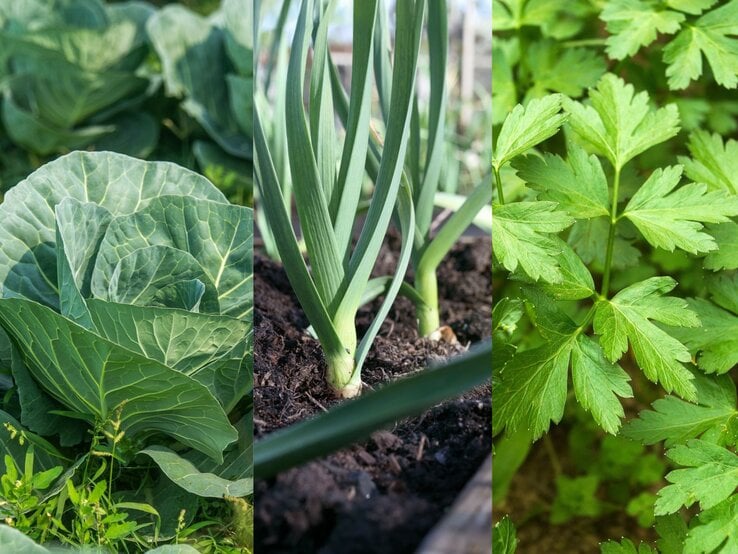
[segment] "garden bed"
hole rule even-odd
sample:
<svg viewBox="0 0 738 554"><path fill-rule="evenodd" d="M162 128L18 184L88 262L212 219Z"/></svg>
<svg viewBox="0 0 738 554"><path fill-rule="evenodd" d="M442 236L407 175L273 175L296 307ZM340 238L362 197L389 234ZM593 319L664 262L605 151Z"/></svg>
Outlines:
<svg viewBox="0 0 738 554"><path fill-rule="evenodd" d="M539 441L533 447L525 462L513 479L507 497L498 507L495 502L494 517L495 522L508 513L517 526L518 552L522 554L533 552L546 552L550 554L588 554L599 552L600 544L612 539L627 537L634 541L654 541L657 537L653 529L640 527L634 518L621 511L612 512L600 518L578 517L564 524L555 525L549 521L549 510L556 494L556 476L549 454ZM571 473L573 464L567 453L567 429L563 426L552 429L550 437L554 448L564 469Z"/></svg>
<svg viewBox="0 0 738 554"><path fill-rule="evenodd" d="M454 401L447 402L387 430L375 433L369 441L255 484L255 505L256 551L263 554L289 552L332 554L412 552L447 510L491 450L491 404L489 387L481 387ZM280 265L257 256L255 263L255 433L258 437L311 416L337 403L324 382L325 367L319 343L303 331L308 325ZM467 237L458 244L439 268L439 291L443 321L453 329L459 344L440 343L417 338L412 304L401 298L395 303L376 340L362 372L366 389L421 369L431 362L451 356L490 334L491 290L490 244L489 237ZM384 250L378 262L377 273L386 272L396 264L391 250ZM376 306L369 306L359 317L360 333L365 329Z"/></svg>

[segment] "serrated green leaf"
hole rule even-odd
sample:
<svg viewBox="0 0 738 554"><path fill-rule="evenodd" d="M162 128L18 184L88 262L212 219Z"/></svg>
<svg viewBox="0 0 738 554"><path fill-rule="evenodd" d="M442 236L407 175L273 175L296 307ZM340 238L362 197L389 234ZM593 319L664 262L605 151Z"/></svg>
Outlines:
<svg viewBox="0 0 738 554"><path fill-rule="evenodd" d="M684 165L686 175L694 181L708 185L712 190L726 190L734 194L738 192L738 141L730 139L724 142L718 134L711 134L702 130L698 130L690 135L687 145L692 156L691 158L680 156L679 161Z"/></svg>
<svg viewBox="0 0 738 554"><path fill-rule="evenodd" d="M705 259L704 267L715 271L723 269L738 269L738 223L730 222L708 226L707 229L714 239L718 249L709 252Z"/></svg>
<svg viewBox="0 0 738 554"><path fill-rule="evenodd" d="M607 541L601 545L601 554L656 554L656 551L646 543L640 543L638 547L629 539L625 538L619 542L613 541Z"/></svg>
<svg viewBox="0 0 738 554"><path fill-rule="evenodd" d="M660 554L683 554L684 544L687 532L687 525L679 514L656 517L655 528L660 538L657 542Z"/></svg>
<svg viewBox="0 0 738 554"><path fill-rule="evenodd" d="M511 62L508 61L508 56L505 50L495 45L493 47L493 54L495 61L492 70L492 79L496 84L492 92L492 124L497 125L503 122L508 114L510 113L517 103L517 93L514 81Z"/></svg>
<svg viewBox="0 0 738 554"><path fill-rule="evenodd" d="M733 0L701 16L694 24L686 26L664 49L663 59L668 65L666 72L670 89L677 90L686 88L692 80L699 78L703 73L702 59L703 53L707 60L717 83L726 88L736 88L738 84L738 39L733 38L738 32L738 0Z"/></svg>
<svg viewBox="0 0 738 554"><path fill-rule="evenodd" d="M493 306L492 313L492 320L493 324L492 335L495 346L492 366L493 370L493 379L496 385L496 374L505 364L511 358L515 351L515 347L509 343L510 339L517 329L519 320L522 318L524 311L523 302L518 298L502 298Z"/></svg>
<svg viewBox="0 0 738 554"><path fill-rule="evenodd" d="M562 417L567 395L568 368L571 363L574 391L579 402L584 409L591 412L596 422L606 431L614 434L619 429L624 412L617 397L632 397L628 375L617 365L607 360L598 344L590 338L581 334L576 324L557 307L556 303L534 288L525 288L537 329L546 340L544 345L516 353L499 374L499 381L493 389L493 402L496 410L493 422L496 433L505 427L510 434L523 429L529 432L534 441L547 430L551 421L557 423Z"/></svg>
<svg viewBox="0 0 738 554"><path fill-rule="evenodd" d="M500 380L493 390L493 404L496 408L493 423L495 435L505 427L509 433L518 430L528 430L533 440L537 439L547 431L551 422L558 423L563 416L567 393L568 370L571 352L575 341L572 335L555 342L549 342L542 346L519 352L506 364L500 375Z"/></svg>
<svg viewBox="0 0 738 554"><path fill-rule="evenodd" d="M586 105L566 99L563 105L570 115L568 122L572 129L599 154L608 158L616 169L620 169L630 160L655 145L665 141L677 134L679 127L678 108L673 104L654 110L649 104L649 95L645 92L635 93L634 87L612 74L606 74L590 93L591 105Z"/></svg>
<svg viewBox="0 0 738 554"><path fill-rule="evenodd" d="M657 39L657 33L666 34L672 34L677 32L685 18L683 14L666 9L662 9L650 2L639 0L609 0L601 12L600 18L606 22L606 27L611 36L607 40L607 53L612 58L620 60L633 55L642 47L650 44Z"/></svg>
<svg viewBox="0 0 738 554"><path fill-rule="evenodd" d="M608 184L600 162L595 155L590 156L579 146L571 144L566 161L557 155L547 153L542 157L530 155L517 159L512 163L518 175L532 188L538 192L540 199L556 202L574 218L590 218L610 215L610 202L608 196Z"/></svg>
<svg viewBox="0 0 738 554"><path fill-rule="evenodd" d="M696 400L696 391L692 382L693 376L681 363L691 362L691 356L686 346L654 324L651 320L674 326L697 327L700 323L696 313L688 309L686 301L680 298L663 296L678 284L670 277L653 277L624 289L609 300L602 300L597 303L594 321L595 332L601 336L600 341L606 355L612 361L617 361L625 352L630 342L636 361L648 379L661 385L668 392L674 391L685 399Z"/></svg>
<svg viewBox="0 0 738 554"><path fill-rule="evenodd" d="M528 315L543 338L552 342L559 342L572 338L577 333L578 327L575 321L562 309L562 305L553 298L544 293L538 286L525 286L520 289L525 298Z"/></svg>
<svg viewBox="0 0 738 554"><path fill-rule="evenodd" d="M494 255L507 270L514 272L519 268L534 280L542 279L551 282L559 281L563 278L556 259L561 252L559 244L549 235L557 233L569 227L574 221L565 212L557 210L557 205L552 202L518 202L503 205L499 204L493 205L493 213L492 230Z"/></svg>
<svg viewBox="0 0 738 554"><path fill-rule="evenodd" d="M618 397L629 398L633 395L629 382L629 375L618 365L613 363L606 359L599 345L589 337L580 334L573 346L571 355L572 375L573 386L579 404L586 410L591 412L596 422L608 433L616 434L621 424L621 420L624 416L624 410Z"/></svg>
<svg viewBox="0 0 738 554"><path fill-rule="evenodd" d="M504 121L496 140L492 164L498 169L517 156L554 135L566 119L566 115L561 113L562 97L558 93L538 99L531 100L525 107L521 105L516 106Z"/></svg>
<svg viewBox="0 0 738 554"><path fill-rule="evenodd" d="M599 475L589 475L577 477L569 477L565 475L556 476L556 496L551 507L551 524L563 524L578 516L593 517L600 516L602 509L602 501L596 496L600 483Z"/></svg>
<svg viewBox="0 0 738 554"><path fill-rule="evenodd" d="M690 439L696 438L714 429L720 430L720 441L724 443L731 440L731 423L738 414L735 384L727 377L712 378L696 373L694 382L697 392L697 403L686 402L673 396L667 396L654 402L651 409L640 412L638 418L628 422L623 429L623 436L649 445L664 441L667 447L685 443Z"/></svg>
<svg viewBox="0 0 738 554"><path fill-rule="evenodd" d="M492 532L492 550L498 554L515 554L517 547L517 538L515 528L508 515L494 525Z"/></svg>
<svg viewBox="0 0 738 554"><path fill-rule="evenodd" d="M587 220L578 220L572 227L569 233L568 242L580 257L584 263L589 264L595 263L600 267L604 266L606 254L606 248L610 223L608 218L600 217ZM641 256L640 250L633 246L631 241L618 235L616 230L613 252L612 269L622 269L637 265Z"/></svg>
<svg viewBox="0 0 738 554"><path fill-rule="evenodd" d="M511 336L517 328L517 325L523 314L522 300L515 298L501 298L495 305L492 312L493 332L497 333L501 333L507 336Z"/></svg>
<svg viewBox="0 0 738 554"><path fill-rule="evenodd" d="M721 276L710 281L708 287L711 293L714 304L704 299L690 299L689 303L692 310L697 313L702 323L702 327L689 333L683 332L675 333L691 351L696 352L699 367L709 373L726 373L738 363L738 276Z"/></svg>
<svg viewBox="0 0 738 554"><path fill-rule="evenodd" d="M564 300L578 300L588 298L595 294L595 285L591 273L578 255L569 246L562 242L560 245L561 251L560 255L558 259L559 267L562 277L561 281L554 283L550 283L542 282L538 284L541 289L557 299Z"/></svg>
<svg viewBox="0 0 738 554"><path fill-rule="evenodd" d="M677 10L690 14L697 15L709 8L716 3L717 0L666 0L667 5Z"/></svg>
<svg viewBox="0 0 738 554"><path fill-rule="evenodd" d="M544 40L531 43L525 53L527 57L527 64L532 76L533 84L528 94L534 97L543 95L550 92L558 92L574 98L581 96L586 89L595 85L607 68L604 59L592 50L584 48L560 48L554 41ZM507 114L514 107L514 103L503 113ZM492 77L496 87L500 81ZM500 63L495 56L495 64Z"/></svg>
<svg viewBox="0 0 738 554"><path fill-rule="evenodd" d="M698 524L689 530L684 546L683 554L711 554L715 552L722 554L729 554L738 550L738 495L735 495L722 503L698 515Z"/></svg>
<svg viewBox="0 0 738 554"><path fill-rule="evenodd" d="M654 171L629 202L622 215L634 223L649 243L656 247L671 251L677 247L692 253L708 252L717 248L713 237L702 231L704 223L720 223L729 221L729 216L738 215L738 197L732 196L723 190L708 191L706 185L695 183L685 185L674 191L681 178L683 166L672 166Z"/></svg>
<svg viewBox="0 0 738 554"><path fill-rule="evenodd" d="M543 26L556 16L558 11L562 8L554 3L543 0L494 0L494 8L495 16L493 24L495 30L502 31L500 30L518 29L524 26Z"/></svg>
<svg viewBox="0 0 738 554"><path fill-rule="evenodd" d="M738 486L738 456L726 448L698 439L692 439L685 445L678 445L667 451L667 457L680 467L684 465L685 469L677 469L667 474L666 478L671 484L660 490L655 507L655 515L664 515L676 512L683 506L688 508L697 501L702 510L708 510L730 497Z"/></svg>

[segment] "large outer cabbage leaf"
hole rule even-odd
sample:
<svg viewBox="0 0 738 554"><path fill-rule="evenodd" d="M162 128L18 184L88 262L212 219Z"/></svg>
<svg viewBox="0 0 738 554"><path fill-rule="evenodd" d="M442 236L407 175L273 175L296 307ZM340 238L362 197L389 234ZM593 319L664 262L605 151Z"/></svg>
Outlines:
<svg viewBox="0 0 738 554"><path fill-rule="evenodd" d="M208 389L190 377L155 361L134 353L79 326L44 306L25 299L0 299L0 321L17 342L34 378L61 403L93 423L109 421L119 417L122 429L133 436L163 432L215 459L222 460L222 451L237 438L236 431L229 423L226 415Z"/></svg>

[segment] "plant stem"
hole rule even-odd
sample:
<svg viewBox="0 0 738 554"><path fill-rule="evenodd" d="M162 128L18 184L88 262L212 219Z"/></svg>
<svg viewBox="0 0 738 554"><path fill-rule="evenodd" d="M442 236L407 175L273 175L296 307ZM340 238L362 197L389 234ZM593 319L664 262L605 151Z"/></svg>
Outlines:
<svg viewBox="0 0 738 554"><path fill-rule="evenodd" d="M356 366L354 356L347 351L341 351L333 353L325 352L327 367L327 371L326 378L337 396L341 398L351 398L359 395L361 388L361 383L360 378L355 370Z"/></svg>
<svg viewBox="0 0 738 554"><path fill-rule="evenodd" d="M606 298L609 293L610 279L614 246L615 234L618 217L617 210L620 180L620 175L621 169L616 167L614 176L610 215L610 221L604 271L601 289L601 296Z"/></svg>
<svg viewBox="0 0 738 554"><path fill-rule="evenodd" d="M498 203L505 205L504 193L499 168L493 165L493 168L496 184L498 196Z"/></svg>
<svg viewBox="0 0 738 554"><path fill-rule="evenodd" d="M416 304L418 323L418 329L421 336L426 337L430 335L440 327L440 317L438 307L437 276L434 269L424 271L419 268L415 278L415 289L419 293L423 300L423 304Z"/></svg>

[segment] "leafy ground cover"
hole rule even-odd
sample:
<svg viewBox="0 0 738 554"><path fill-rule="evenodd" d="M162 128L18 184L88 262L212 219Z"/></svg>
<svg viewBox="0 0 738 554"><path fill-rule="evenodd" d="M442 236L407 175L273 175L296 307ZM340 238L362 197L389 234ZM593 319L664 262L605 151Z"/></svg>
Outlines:
<svg viewBox="0 0 738 554"><path fill-rule="evenodd" d="M229 0L198 5L199 15L179 6L159 8L144 2L38 1L0 3L0 113L0 185L3 191L0 266L0 386L3 390L0 469L0 551L43 552L89 546L103 552L247 552L251 550L252 440L251 364L252 251L250 107L242 91L250 89L251 25L232 27L253 9L250 0ZM208 88L189 78L207 71Z"/></svg>
<svg viewBox="0 0 738 554"><path fill-rule="evenodd" d="M145 2L55 2L36 0L21 3L8 0L0 3L0 73L3 84L0 169L0 187L4 191L54 156L78 149L106 150L157 160L172 161L205 174L234 201L245 205L251 200L251 97L251 75L252 29L247 16L252 12L252 0L227 0L204 7L212 12L204 16L178 4L157 8Z"/></svg>
<svg viewBox="0 0 738 554"><path fill-rule="evenodd" d="M736 458L734 366L738 360L733 334L736 312L738 184L734 172L738 70L738 2L654 2L613 0L596 5L588 2L496 2L493 16L495 64L493 82L495 198L493 204L493 251L497 296L494 312L493 389L495 448L495 551L605 552L724 553L735 549L736 482L731 477Z"/></svg>

